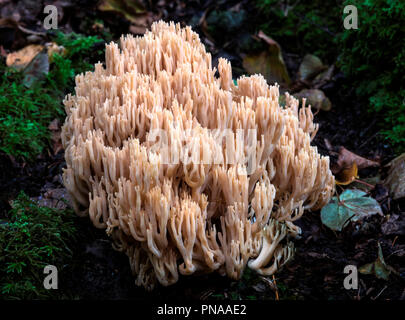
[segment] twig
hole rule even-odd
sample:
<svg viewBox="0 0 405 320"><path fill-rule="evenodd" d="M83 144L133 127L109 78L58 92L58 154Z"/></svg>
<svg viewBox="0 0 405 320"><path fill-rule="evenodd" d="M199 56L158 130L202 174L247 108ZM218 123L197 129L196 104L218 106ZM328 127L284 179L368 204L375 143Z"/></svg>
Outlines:
<svg viewBox="0 0 405 320"><path fill-rule="evenodd" d="M353 182L356 182L367 186L372 189L374 189L375 186L368 183L364 181L358 179L354 179Z"/></svg>
<svg viewBox="0 0 405 320"><path fill-rule="evenodd" d="M394 247L395 243L398 238L398 236L396 236L393 241L392 243L392 247Z"/></svg>
<svg viewBox="0 0 405 320"><path fill-rule="evenodd" d="M273 273L272 279L273 277L273 281L275 288L276 301L280 300L279 299L278 289L276 281L274 274Z"/></svg>
<svg viewBox="0 0 405 320"><path fill-rule="evenodd" d="M378 295L373 298L370 299L375 300L388 288L387 284L379 293Z"/></svg>
<svg viewBox="0 0 405 320"><path fill-rule="evenodd" d="M375 133L367 139L358 147L360 149L361 148L376 136L380 133L378 132Z"/></svg>

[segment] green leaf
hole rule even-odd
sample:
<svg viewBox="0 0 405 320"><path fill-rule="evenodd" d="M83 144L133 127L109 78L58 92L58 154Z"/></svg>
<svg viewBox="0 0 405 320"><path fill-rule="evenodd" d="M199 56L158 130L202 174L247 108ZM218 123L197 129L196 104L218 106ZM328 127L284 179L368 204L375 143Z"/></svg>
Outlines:
<svg viewBox="0 0 405 320"><path fill-rule="evenodd" d="M355 189L346 189L339 197L333 197L329 203L329 204L322 208L321 213L321 217L322 223L331 229L336 231L340 231L351 221L357 221L367 216L373 215L377 213L382 214L381 208L376 200L370 197L366 197L367 194L363 191Z"/></svg>

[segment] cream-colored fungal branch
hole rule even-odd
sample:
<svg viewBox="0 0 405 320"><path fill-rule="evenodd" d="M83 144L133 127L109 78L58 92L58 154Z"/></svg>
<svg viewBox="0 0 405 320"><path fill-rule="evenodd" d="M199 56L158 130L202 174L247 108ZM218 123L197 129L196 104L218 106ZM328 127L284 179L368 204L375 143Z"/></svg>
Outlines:
<svg viewBox="0 0 405 320"><path fill-rule="evenodd" d="M82 216L88 215L95 226L106 230L113 240L114 247L128 255L136 284L152 290L156 282L166 286L175 283L181 275L215 271L238 280L247 266L264 275L271 275L293 257L292 239L301 232L294 222L307 210L319 209L329 201L334 189L334 178L329 169L329 158L321 156L310 143L318 129L309 105L299 108L299 101L286 93L286 107L280 107L278 86L269 86L261 75L243 76L233 83L230 63L224 59L219 59L218 72L211 64L211 58L192 29L171 23L157 22L143 37L123 36L119 46L114 43L107 45L105 67L99 62L94 71L76 76L75 94L67 96L64 102L68 116L61 132L67 166L64 172L64 183L72 197L76 212Z"/></svg>

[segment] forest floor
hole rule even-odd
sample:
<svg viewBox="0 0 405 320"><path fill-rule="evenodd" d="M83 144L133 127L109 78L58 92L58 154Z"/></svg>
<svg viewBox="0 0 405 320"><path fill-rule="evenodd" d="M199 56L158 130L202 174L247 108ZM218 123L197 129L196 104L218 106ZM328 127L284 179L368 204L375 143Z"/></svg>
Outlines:
<svg viewBox="0 0 405 320"><path fill-rule="evenodd" d="M378 166L359 169L359 177L364 181L373 181L373 187L365 190L380 203L383 214L371 216L359 223L351 223L340 232L334 232L322 223L319 211L306 213L297 223L302 229L302 236L294 241L296 252L294 259L272 278L263 278L247 270L240 281L233 281L215 274L179 278L179 282L169 287L160 287L149 293L135 286L126 256L113 250L109 238L102 230L96 230L86 218L77 219L81 238L73 249L74 255L65 272L60 273L61 289L66 290L69 297L76 299L170 299L180 301L198 299L260 299L361 300L405 300L405 199L393 200L383 182L388 172L387 164L395 157L393 150L378 134L378 122L372 114L366 113L360 108L352 91L347 88L345 76L336 69L329 80L319 87L330 100L332 106L329 111L321 110L315 114L315 122L320 124L314 143L321 154L330 156L332 165L337 165L341 146L357 155L378 162ZM62 170L65 166L63 149L56 154L49 152L41 155L35 161L21 163L6 155L0 155L0 218L10 207L9 203L22 189L32 198L51 202L65 196L61 176ZM346 290L343 285L345 265L361 266L376 261L380 244L385 262L394 269L388 280L379 279L373 274L359 274L359 290ZM143 24L149 26L151 21L161 18L166 20L191 21L196 12L205 12L209 5L182 9L177 4L182 1L174 1L172 5L161 3L161 7L143 18ZM220 55L229 58L235 66L234 73L236 77L243 73L243 52L230 50L227 43L212 42L205 32L199 32L202 40L213 55L214 62ZM61 4L64 10L63 31L81 32L72 27L82 15L92 12L93 1L83 1L84 5L80 10ZM103 12L98 15L115 34L143 31L143 25L125 23L120 25L120 21ZM295 86L302 86L297 73L303 57L288 53L288 48L283 48L283 54L287 69ZM29 24L29 20L22 12L18 22ZM394 216L396 220L394 227L392 221Z"/></svg>

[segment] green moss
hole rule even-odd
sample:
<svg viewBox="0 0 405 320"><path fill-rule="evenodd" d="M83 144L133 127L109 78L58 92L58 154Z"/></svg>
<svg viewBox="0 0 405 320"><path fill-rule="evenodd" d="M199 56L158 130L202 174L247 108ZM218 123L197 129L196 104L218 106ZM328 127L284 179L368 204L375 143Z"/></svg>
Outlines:
<svg viewBox="0 0 405 320"><path fill-rule="evenodd" d="M64 114L60 104L55 98L55 94L51 92L49 88L42 87L40 83L35 83L30 88L26 88L23 83L23 76L22 72L13 72L2 66L3 72L0 85L0 151L18 158L30 159L41 153L47 144L49 137L47 126L55 117L60 117Z"/></svg>
<svg viewBox="0 0 405 320"><path fill-rule="evenodd" d="M10 220L0 221L0 296L4 299L37 299L58 297L58 290L46 290L43 285L44 275L43 270L46 265L55 265L60 272L72 254L70 247L75 239L77 233L74 225L75 213L71 210L59 210L46 207L40 207L22 192L13 203L12 208L8 215Z"/></svg>
<svg viewBox="0 0 405 320"><path fill-rule="evenodd" d="M382 119L381 123L382 133L400 153L405 151L405 78L403 74L405 69L405 2L398 0L359 0L355 1L346 1L346 4L354 4L358 10L358 30L344 30L339 39L343 50L339 60L339 65L349 78L356 89L356 94L366 101L369 110Z"/></svg>
<svg viewBox="0 0 405 320"><path fill-rule="evenodd" d="M272 0L256 0L256 6L258 11L263 13L266 21L258 25L260 29L280 43L283 49L291 53L296 53L302 55L309 53L317 55L324 61L333 62L334 57L336 57L338 49L335 42L335 36L341 29L342 22L341 17L342 8L339 4L343 1L328 2L317 0L309 2L302 2L298 1L290 3L288 1Z"/></svg>
<svg viewBox="0 0 405 320"><path fill-rule="evenodd" d="M54 54L49 72L45 79L37 79L28 89L25 84L23 71L17 71L6 67L3 62L0 66L1 75L0 80L0 151L26 161L34 161L36 156L42 153L49 145L49 134L48 125L55 118L63 119L65 115L62 101L65 94L73 90L75 74L84 72L93 68L89 57L97 58L103 50L93 50L95 45L101 41L98 37L86 37L72 33L68 35L58 32L55 37L56 43L65 47L66 51L63 55Z"/></svg>

